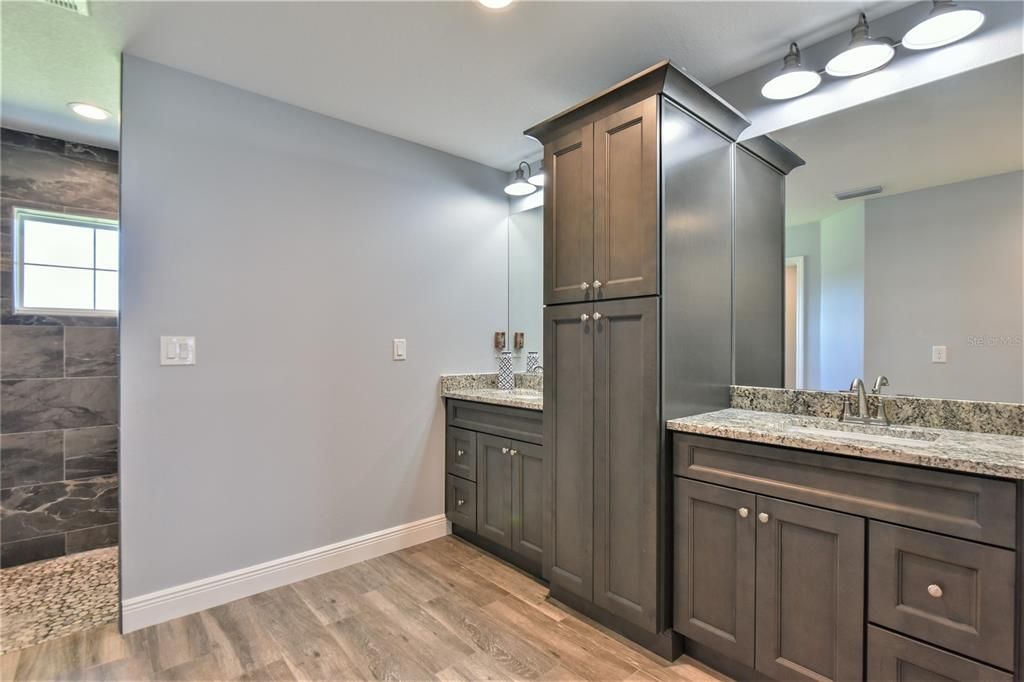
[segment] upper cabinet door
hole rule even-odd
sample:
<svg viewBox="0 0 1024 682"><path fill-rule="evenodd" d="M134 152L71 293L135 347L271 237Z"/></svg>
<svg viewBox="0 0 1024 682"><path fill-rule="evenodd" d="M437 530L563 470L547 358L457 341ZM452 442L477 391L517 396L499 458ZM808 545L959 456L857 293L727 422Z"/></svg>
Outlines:
<svg viewBox="0 0 1024 682"><path fill-rule="evenodd" d="M594 277L593 210L594 184L593 125L589 124L546 145L544 159L546 174L544 213L545 228L544 261L545 304L590 301Z"/></svg>
<svg viewBox="0 0 1024 682"><path fill-rule="evenodd" d="M591 283L594 300L658 294L658 97L653 96L594 123L594 279Z"/></svg>
<svg viewBox="0 0 1024 682"><path fill-rule="evenodd" d="M865 560L865 522L862 518L765 497L757 497L756 545L756 669L773 680L863 680Z"/></svg>
<svg viewBox="0 0 1024 682"><path fill-rule="evenodd" d="M658 522L662 424L659 414L659 349L658 298L645 298L594 303L594 435L594 603L654 633L659 625L658 562Z"/></svg>

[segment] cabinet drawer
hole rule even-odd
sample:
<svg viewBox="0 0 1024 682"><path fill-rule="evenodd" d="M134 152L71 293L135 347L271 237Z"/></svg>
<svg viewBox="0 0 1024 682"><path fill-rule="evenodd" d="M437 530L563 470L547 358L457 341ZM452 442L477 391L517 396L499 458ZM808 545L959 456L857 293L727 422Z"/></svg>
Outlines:
<svg viewBox="0 0 1024 682"><path fill-rule="evenodd" d="M1012 669L1014 648L1013 637L1014 570L1015 556L1011 551L872 521L869 525L869 583L868 612L870 621L1006 669Z"/></svg>
<svg viewBox="0 0 1024 682"><path fill-rule="evenodd" d="M474 532L477 530L477 517L476 484L449 474L447 478L446 491L446 516L453 523Z"/></svg>
<svg viewBox="0 0 1024 682"><path fill-rule="evenodd" d="M922 680L957 682L1012 682L1012 675L965 658L873 626L869 626L867 650L867 681L872 682L918 682Z"/></svg>
<svg viewBox="0 0 1024 682"><path fill-rule="evenodd" d="M674 434L674 471L676 475L780 498L1009 548L1015 547L1016 489L1013 482L799 450L686 434Z"/></svg>
<svg viewBox="0 0 1024 682"><path fill-rule="evenodd" d="M471 481L476 481L476 455L477 433L454 427L448 427L446 435L446 472Z"/></svg>
<svg viewBox="0 0 1024 682"><path fill-rule="evenodd" d="M543 415L541 411L500 406L461 400L447 399L447 424L451 426L537 444L543 444Z"/></svg>

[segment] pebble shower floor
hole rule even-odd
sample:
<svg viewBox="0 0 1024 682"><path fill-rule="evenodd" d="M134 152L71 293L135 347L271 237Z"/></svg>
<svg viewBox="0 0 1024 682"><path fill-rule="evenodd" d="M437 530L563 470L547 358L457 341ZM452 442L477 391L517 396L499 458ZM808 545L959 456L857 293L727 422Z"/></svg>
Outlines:
<svg viewBox="0 0 1024 682"><path fill-rule="evenodd" d="M5 653L117 620L118 586L118 548L110 547L32 563L0 570L0 653Z"/></svg>

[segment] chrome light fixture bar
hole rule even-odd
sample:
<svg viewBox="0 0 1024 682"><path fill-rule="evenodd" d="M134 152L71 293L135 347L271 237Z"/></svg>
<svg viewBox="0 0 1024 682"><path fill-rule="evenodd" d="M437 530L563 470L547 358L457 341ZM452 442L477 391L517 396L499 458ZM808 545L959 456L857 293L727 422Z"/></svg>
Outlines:
<svg viewBox="0 0 1024 682"><path fill-rule="evenodd" d="M825 70L832 77L850 77L862 75L882 68L890 62L895 55L894 42L887 38L870 38L869 29L865 14L861 12L857 25L851 30L851 40L847 49L832 58L826 65Z"/></svg>
<svg viewBox="0 0 1024 682"><path fill-rule="evenodd" d="M977 9L959 6L951 0L933 0L933 6L927 17L907 32L902 41L902 46L911 50L923 50L936 48L953 43L970 35L979 29L985 21L985 14Z"/></svg>
<svg viewBox="0 0 1024 682"><path fill-rule="evenodd" d="M765 98L775 100L784 100L801 96L815 89L821 83L821 77L816 71L803 67L801 63L801 56L798 44L794 42L790 44L789 51L784 58L783 68L781 72L766 83L762 88L761 93Z"/></svg>
<svg viewBox="0 0 1024 682"><path fill-rule="evenodd" d="M505 193L511 196L525 196L535 192L538 187L525 179L533 176L532 170L528 162L522 161L517 168L512 182L504 188ZM524 173L523 169L524 165L529 176Z"/></svg>

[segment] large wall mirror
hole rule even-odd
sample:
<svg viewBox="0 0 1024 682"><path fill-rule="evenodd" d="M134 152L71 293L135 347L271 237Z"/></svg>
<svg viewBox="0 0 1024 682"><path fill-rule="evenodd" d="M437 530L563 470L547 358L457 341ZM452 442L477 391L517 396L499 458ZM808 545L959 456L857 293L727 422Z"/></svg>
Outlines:
<svg viewBox="0 0 1024 682"><path fill-rule="evenodd" d="M511 213L508 223L508 333L507 348L512 351L515 372L526 371L528 354L535 351L543 362L543 206L535 206L526 210ZM517 332L523 334L523 348L515 348L515 336Z"/></svg>
<svg viewBox="0 0 1024 682"><path fill-rule="evenodd" d="M870 384L878 374L889 377L888 393L926 397L1011 402L1024 402L1024 299L1024 242L1024 140L1021 133L1024 116L1024 58L1018 57L928 84L778 131L772 135L807 161L787 178L785 252L784 387L830 390L847 389L855 376Z"/></svg>

